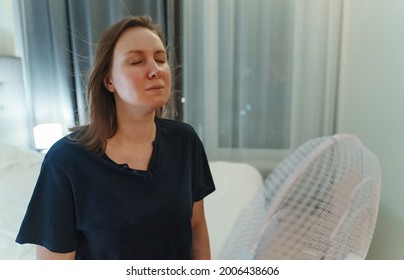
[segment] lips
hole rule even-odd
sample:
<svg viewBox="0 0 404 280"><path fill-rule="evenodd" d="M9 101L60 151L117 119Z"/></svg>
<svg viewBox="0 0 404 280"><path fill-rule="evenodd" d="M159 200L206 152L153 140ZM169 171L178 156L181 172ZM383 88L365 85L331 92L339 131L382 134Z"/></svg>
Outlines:
<svg viewBox="0 0 404 280"><path fill-rule="evenodd" d="M155 85L151 86L145 89L150 91L164 89L164 86L162 85Z"/></svg>

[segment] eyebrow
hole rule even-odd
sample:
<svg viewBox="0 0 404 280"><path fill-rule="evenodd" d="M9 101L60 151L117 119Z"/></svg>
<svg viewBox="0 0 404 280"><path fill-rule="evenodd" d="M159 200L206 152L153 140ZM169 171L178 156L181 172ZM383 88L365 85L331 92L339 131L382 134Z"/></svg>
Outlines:
<svg viewBox="0 0 404 280"><path fill-rule="evenodd" d="M146 52L142 50L131 50L129 51L125 53L124 52L124 56L126 56L134 53L135 54L143 54ZM165 50L157 50L153 53L156 54L164 54L165 56L166 52Z"/></svg>

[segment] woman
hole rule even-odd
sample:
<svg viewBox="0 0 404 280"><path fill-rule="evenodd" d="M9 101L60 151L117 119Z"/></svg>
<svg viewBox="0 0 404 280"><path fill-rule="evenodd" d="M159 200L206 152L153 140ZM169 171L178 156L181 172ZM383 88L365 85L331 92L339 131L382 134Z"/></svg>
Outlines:
<svg viewBox="0 0 404 280"><path fill-rule="evenodd" d="M170 95L171 76L161 29L146 16L126 18L109 27L101 37L97 45L93 67L88 80L87 94L90 116L89 124L73 129L73 133L54 144L45 157L37 183L16 242L37 244L37 259L210 259L210 254L208 233L204 213L203 198L215 190L206 155L200 140L193 129L187 124L160 118Z"/></svg>

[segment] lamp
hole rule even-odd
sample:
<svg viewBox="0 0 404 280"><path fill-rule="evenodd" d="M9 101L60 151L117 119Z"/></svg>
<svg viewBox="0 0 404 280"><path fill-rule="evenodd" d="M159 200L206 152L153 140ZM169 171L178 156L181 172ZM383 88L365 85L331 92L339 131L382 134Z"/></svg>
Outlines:
<svg viewBox="0 0 404 280"><path fill-rule="evenodd" d="M40 124L36 126L33 128L34 138L35 148L42 151L46 152L51 146L63 136L62 125L58 123L48 123L44 124Z"/></svg>

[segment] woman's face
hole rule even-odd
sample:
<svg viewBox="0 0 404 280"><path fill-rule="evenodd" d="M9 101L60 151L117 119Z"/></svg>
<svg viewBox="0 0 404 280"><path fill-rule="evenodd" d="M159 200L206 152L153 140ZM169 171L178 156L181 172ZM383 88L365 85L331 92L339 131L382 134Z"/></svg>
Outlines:
<svg viewBox="0 0 404 280"><path fill-rule="evenodd" d="M110 74L105 78L104 83L105 87L115 95L115 99L118 112L125 110L132 112L143 113L152 113L163 106L168 100L170 94L171 82L171 74L164 45L158 35L146 28L140 27L134 27L126 30L118 40L115 46L113 54L113 61Z"/></svg>

